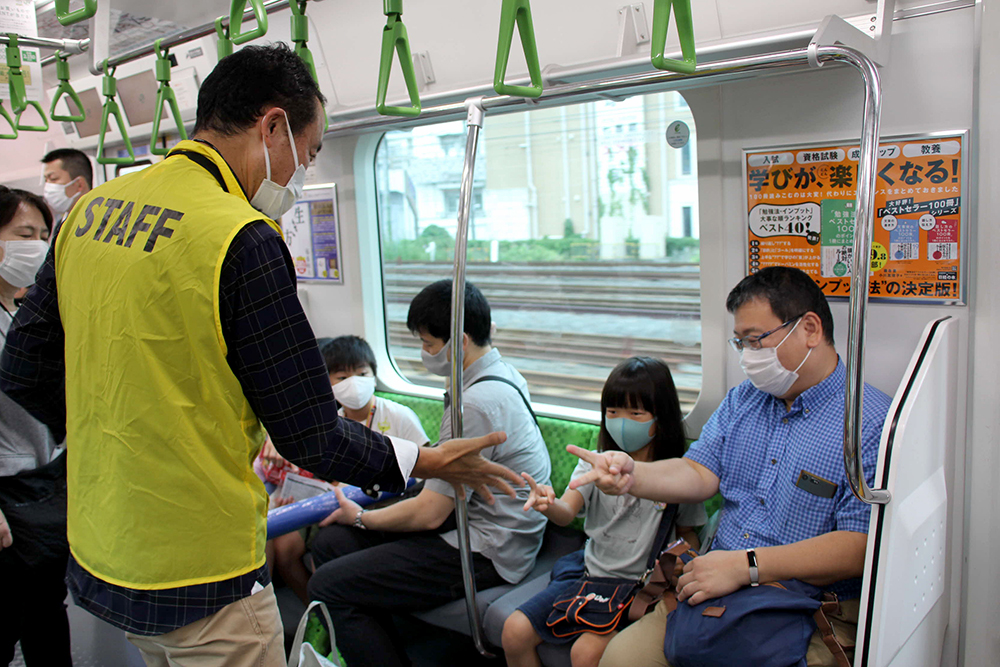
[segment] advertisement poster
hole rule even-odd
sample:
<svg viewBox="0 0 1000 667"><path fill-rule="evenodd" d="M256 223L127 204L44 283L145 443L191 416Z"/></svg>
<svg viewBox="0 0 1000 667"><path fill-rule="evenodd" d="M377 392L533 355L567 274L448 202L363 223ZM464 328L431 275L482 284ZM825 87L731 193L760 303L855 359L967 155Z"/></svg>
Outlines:
<svg viewBox="0 0 1000 667"><path fill-rule="evenodd" d="M343 282L340 259L339 221L335 183L326 185L306 186L303 198L295 203L293 208L282 217L281 223L285 241L290 251L297 276L301 280L313 280Z"/></svg>
<svg viewBox="0 0 1000 667"><path fill-rule="evenodd" d="M13 33L25 37L38 37L34 0L0 0L0 33ZM24 79L28 100L42 102L44 98L40 49L32 47L21 47L21 69ZM8 70L6 63L6 46L1 46L0 51L0 100L10 100ZM37 113L32 111L25 116L24 122L31 124L38 124ZM7 128L3 127L0 132L5 132Z"/></svg>
<svg viewBox="0 0 1000 667"><path fill-rule="evenodd" d="M882 140L879 147L869 286L871 298L960 303L965 299L963 267L963 183L965 136L961 132L947 135ZM750 273L769 266L782 265L797 267L809 274L828 296L849 296L856 194L860 149L858 145L845 143L814 147L797 147L744 151L744 170L747 193L748 252L747 268Z"/></svg>

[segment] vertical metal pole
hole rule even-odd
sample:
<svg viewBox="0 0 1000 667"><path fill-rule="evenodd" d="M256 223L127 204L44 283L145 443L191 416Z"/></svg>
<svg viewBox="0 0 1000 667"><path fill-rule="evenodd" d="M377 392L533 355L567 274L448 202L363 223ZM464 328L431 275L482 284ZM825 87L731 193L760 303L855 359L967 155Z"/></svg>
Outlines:
<svg viewBox="0 0 1000 667"><path fill-rule="evenodd" d="M465 285L467 244L473 191L473 179L479 134L484 120L483 97L466 100L468 134L461 185L456 233L452 293L451 353L450 394L450 415L453 438L463 438L463 407L462 400ZM494 657L485 647L476 601L476 591L468 522L468 504L465 496L459 497L456 493L456 517L467 611L471 634L476 648L485 657Z"/></svg>
<svg viewBox="0 0 1000 667"><path fill-rule="evenodd" d="M864 384L864 349L871 251L871 231L874 221L874 201L876 185L881 98L879 73L873 62L861 54L849 49L836 49L841 57L859 70L865 85L863 127L860 146L861 154L859 163L855 206L856 210L849 310L847 364L844 422L844 452L845 470L854 495L867 504L886 504L892 496L886 489L870 489L865 479L861 456L863 388Z"/></svg>

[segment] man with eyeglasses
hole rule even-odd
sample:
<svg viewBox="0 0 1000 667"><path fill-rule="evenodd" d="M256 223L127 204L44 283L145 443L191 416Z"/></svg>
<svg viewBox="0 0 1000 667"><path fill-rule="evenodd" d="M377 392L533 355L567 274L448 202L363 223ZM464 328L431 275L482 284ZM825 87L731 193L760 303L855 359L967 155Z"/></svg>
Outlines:
<svg viewBox="0 0 1000 667"><path fill-rule="evenodd" d="M843 429L846 371L834 345L832 314L823 292L806 273L789 267L769 267L745 278L728 295L726 307L735 316L734 337L730 341L749 380L730 390L684 458L637 464L623 452L573 452L591 462L595 470L571 483L572 487L594 482L605 494L624 494L671 503L699 503L721 492L725 503L711 551L686 565L677 585L678 600L693 605L751 586L787 579L800 579L837 594L842 603L840 614L832 618L839 635L845 639L855 634L868 531L870 508L852 495L843 464ZM655 611L625 630L609 644L600 666L667 665L663 647L667 610L662 602ZM872 485L881 432L891 398L868 384L864 390L861 455L868 483ZM806 658L808 666L838 664L818 633L812 638Z"/></svg>

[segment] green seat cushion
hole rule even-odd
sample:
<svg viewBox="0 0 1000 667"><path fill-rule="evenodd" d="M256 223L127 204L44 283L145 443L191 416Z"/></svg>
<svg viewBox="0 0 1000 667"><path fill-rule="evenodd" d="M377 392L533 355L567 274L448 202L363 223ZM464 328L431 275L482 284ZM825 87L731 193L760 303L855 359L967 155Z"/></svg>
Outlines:
<svg viewBox="0 0 1000 667"><path fill-rule="evenodd" d="M377 396L390 400L410 408L415 412L421 424L431 443L435 443L439 440L441 420L443 411L443 404L441 400L386 392L376 392Z"/></svg>

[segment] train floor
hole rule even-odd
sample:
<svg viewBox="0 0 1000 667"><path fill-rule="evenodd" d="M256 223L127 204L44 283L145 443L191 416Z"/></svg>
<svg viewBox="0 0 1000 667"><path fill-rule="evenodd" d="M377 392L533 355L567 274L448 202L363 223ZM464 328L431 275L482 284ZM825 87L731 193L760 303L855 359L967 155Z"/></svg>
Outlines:
<svg viewBox="0 0 1000 667"><path fill-rule="evenodd" d="M501 667L505 664L502 656L492 659L483 658L476 650L470 637L462 634L433 626L408 615L396 615L394 618L397 629L407 646L407 654L412 663L412 667L439 667L443 665L463 665L463 667ZM290 590L279 583L276 592L285 632L285 641L286 649L291 645L297 624L306 607Z"/></svg>
<svg viewBox="0 0 1000 667"><path fill-rule="evenodd" d="M468 636L432 626L418 619L408 616L400 615L395 617L397 628L407 645L407 653L413 667L439 667L443 665L462 665L466 667L501 667L505 664L502 656L492 659L487 659L478 654ZM292 591L279 583L276 593L285 631L285 647L289 651L297 624L305 607ZM99 665L100 660L95 661L95 656L82 655L79 646L75 646L73 658L75 667L128 667L128 665ZM15 650L15 656L9 667L26 667L18 646ZM87 613L73 609L80 614ZM138 660L137 653L134 659Z"/></svg>

